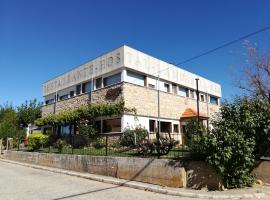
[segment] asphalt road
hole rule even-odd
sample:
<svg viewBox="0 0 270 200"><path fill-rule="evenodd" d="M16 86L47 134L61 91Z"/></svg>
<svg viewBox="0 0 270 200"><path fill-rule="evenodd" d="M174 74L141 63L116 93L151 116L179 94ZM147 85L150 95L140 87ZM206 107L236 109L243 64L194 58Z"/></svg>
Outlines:
<svg viewBox="0 0 270 200"><path fill-rule="evenodd" d="M14 164L6 163L0 161L0 200L63 200L80 199L115 200L149 200L185 200L190 199L166 195L124 187L89 180L72 176L50 172L26 167Z"/></svg>

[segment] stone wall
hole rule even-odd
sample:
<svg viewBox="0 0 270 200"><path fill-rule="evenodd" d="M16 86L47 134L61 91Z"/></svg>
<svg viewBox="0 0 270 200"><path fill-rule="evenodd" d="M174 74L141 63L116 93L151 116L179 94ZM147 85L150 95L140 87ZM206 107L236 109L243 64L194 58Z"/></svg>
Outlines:
<svg viewBox="0 0 270 200"><path fill-rule="evenodd" d="M64 110L68 110L76 108L82 105L87 105L91 102L91 98L94 103L99 102L103 102L101 103L109 102L113 102L118 101L122 94L122 83L100 89L93 91L93 93L88 93L75 96L69 99L64 100L56 102L56 113L61 111ZM52 114L54 110L54 104L49 104L51 105L44 105L42 108L42 115L44 116L50 114ZM92 94L92 99L91 97Z"/></svg>
<svg viewBox="0 0 270 200"><path fill-rule="evenodd" d="M256 175L257 178L265 183L266 183L270 184L270 158L266 158L260 161L259 162L256 167L253 171L252 173L255 175Z"/></svg>
<svg viewBox="0 0 270 200"><path fill-rule="evenodd" d="M125 83L123 86L123 95L125 102L126 107L136 107L138 115L147 116L158 116L158 96L157 90L145 87L133 85L134 84ZM189 98L182 97L178 95L164 92L160 91L160 116L163 118L176 119L180 119L181 115L182 115L186 108L190 108L196 111L197 109L197 104L196 100ZM209 116L219 110L219 106L215 105L208 104ZM207 103L200 102L200 113L207 115Z"/></svg>
<svg viewBox="0 0 270 200"><path fill-rule="evenodd" d="M28 152L9 151L5 151L4 157L11 160L33 164L64 169L69 170L84 172L115 177L129 180L133 180L165 186L173 187L177 187L177 188L186 186L186 175L185 170L181 164L180 166L178 161L162 159L158 159L126 157L115 157L93 156L81 155L59 154L36 153Z"/></svg>
<svg viewBox="0 0 270 200"><path fill-rule="evenodd" d="M157 97L157 90L128 83L119 83L119 84L96 90L92 93L92 102L114 102L123 96L125 103L126 107L133 108L134 106L137 110L137 114L143 116L149 116L156 117L158 114L157 104L158 106ZM196 111L197 109L197 104L196 100L189 98L182 97L178 95L173 94L160 91L160 116L163 118L176 119L180 119L181 115L182 115L186 108L191 108ZM76 96L66 100L58 101L56 104L56 112L67 109L72 109L77 107L81 105L86 105L90 103L91 99L91 93ZM207 115L207 108L209 112L209 116L214 113L218 111L219 106L200 102L200 113ZM46 115L53 112L54 104L43 106L42 110L42 114Z"/></svg>

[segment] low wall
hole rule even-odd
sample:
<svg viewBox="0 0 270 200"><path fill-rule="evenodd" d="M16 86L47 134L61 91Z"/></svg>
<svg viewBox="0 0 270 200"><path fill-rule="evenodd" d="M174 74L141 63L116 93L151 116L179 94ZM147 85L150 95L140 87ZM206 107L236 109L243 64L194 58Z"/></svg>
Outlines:
<svg viewBox="0 0 270 200"><path fill-rule="evenodd" d="M262 158L255 169L254 169L252 173L260 180L265 183L266 183L270 184L270 158Z"/></svg>
<svg viewBox="0 0 270 200"><path fill-rule="evenodd" d="M64 169L82 172L86 172L96 174L110 176L129 180L133 180L150 183L156 184L164 186L175 187L186 187L186 173L184 167L177 161L162 159L137 158L131 157L112 157L80 155L60 154L52 154L32 152L5 151L4 157L11 160L33 164Z"/></svg>

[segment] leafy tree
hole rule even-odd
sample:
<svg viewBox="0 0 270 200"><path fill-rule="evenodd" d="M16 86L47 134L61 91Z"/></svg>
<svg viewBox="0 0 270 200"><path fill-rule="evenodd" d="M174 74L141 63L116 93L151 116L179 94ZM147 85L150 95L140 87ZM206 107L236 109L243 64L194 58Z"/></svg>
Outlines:
<svg viewBox="0 0 270 200"><path fill-rule="evenodd" d="M12 105L6 104L2 106L0 106L0 138L6 139L7 137L11 137L16 138L18 135L17 116L16 112Z"/></svg>
<svg viewBox="0 0 270 200"><path fill-rule="evenodd" d="M41 117L41 109L42 103L37 101L36 99L28 101L27 101L23 104L17 107L17 111L18 123L23 125L23 127L26 127L29 123L33 124L36 119Z"/></svg>
<svg viewBox="0 0 270 200"><path fill-rule="evenodd" d="M237 97L232 103L224 102L220 110L220 111L211 123L213 127L209 134L204 134L203 129L195 130L196 128L195 124L191 122L188 126L187 131L190 136L190 148L195 152L204 156L206 161L216 168L217 172L223 176L227 187L241 187L249 185L254 181L254 177L251 174L256 159L269 152L270 140L270 107L268 101L260 99L255 99L241 98Z"/></svg>

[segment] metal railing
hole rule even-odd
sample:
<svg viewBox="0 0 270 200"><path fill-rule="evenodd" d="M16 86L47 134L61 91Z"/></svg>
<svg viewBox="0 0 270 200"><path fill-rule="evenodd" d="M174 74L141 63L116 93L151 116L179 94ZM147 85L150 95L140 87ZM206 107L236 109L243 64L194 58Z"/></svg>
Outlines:
<svg viewBox="0 0 270 200"><path fill-rule="evenodd" d="M167 153L159 156L156 148L152 149L151 153L147 154L142 154L139 150L140 145L136 144L131 146L125 146L121 145L121 139L122 133L118 132L112 132L108 133L105 133L101 134L97 137L92 139L93 140L86 141L79 135L73 135L61 138L59 138L63 141L67 141L61 146L56 146L57 140L56 138L52 143L52 141L36 150L36 152L45 153L50 153L73 154L82 155L105 156L130 157L151 157L155 158L156 157L173 159L177 159L186 158L190 156L189 149L184 145L175 144ZM19 149L21 151L30 151L28 147L26 146ZM17 148L13 148L12 150L17 150Z"/></svg>

